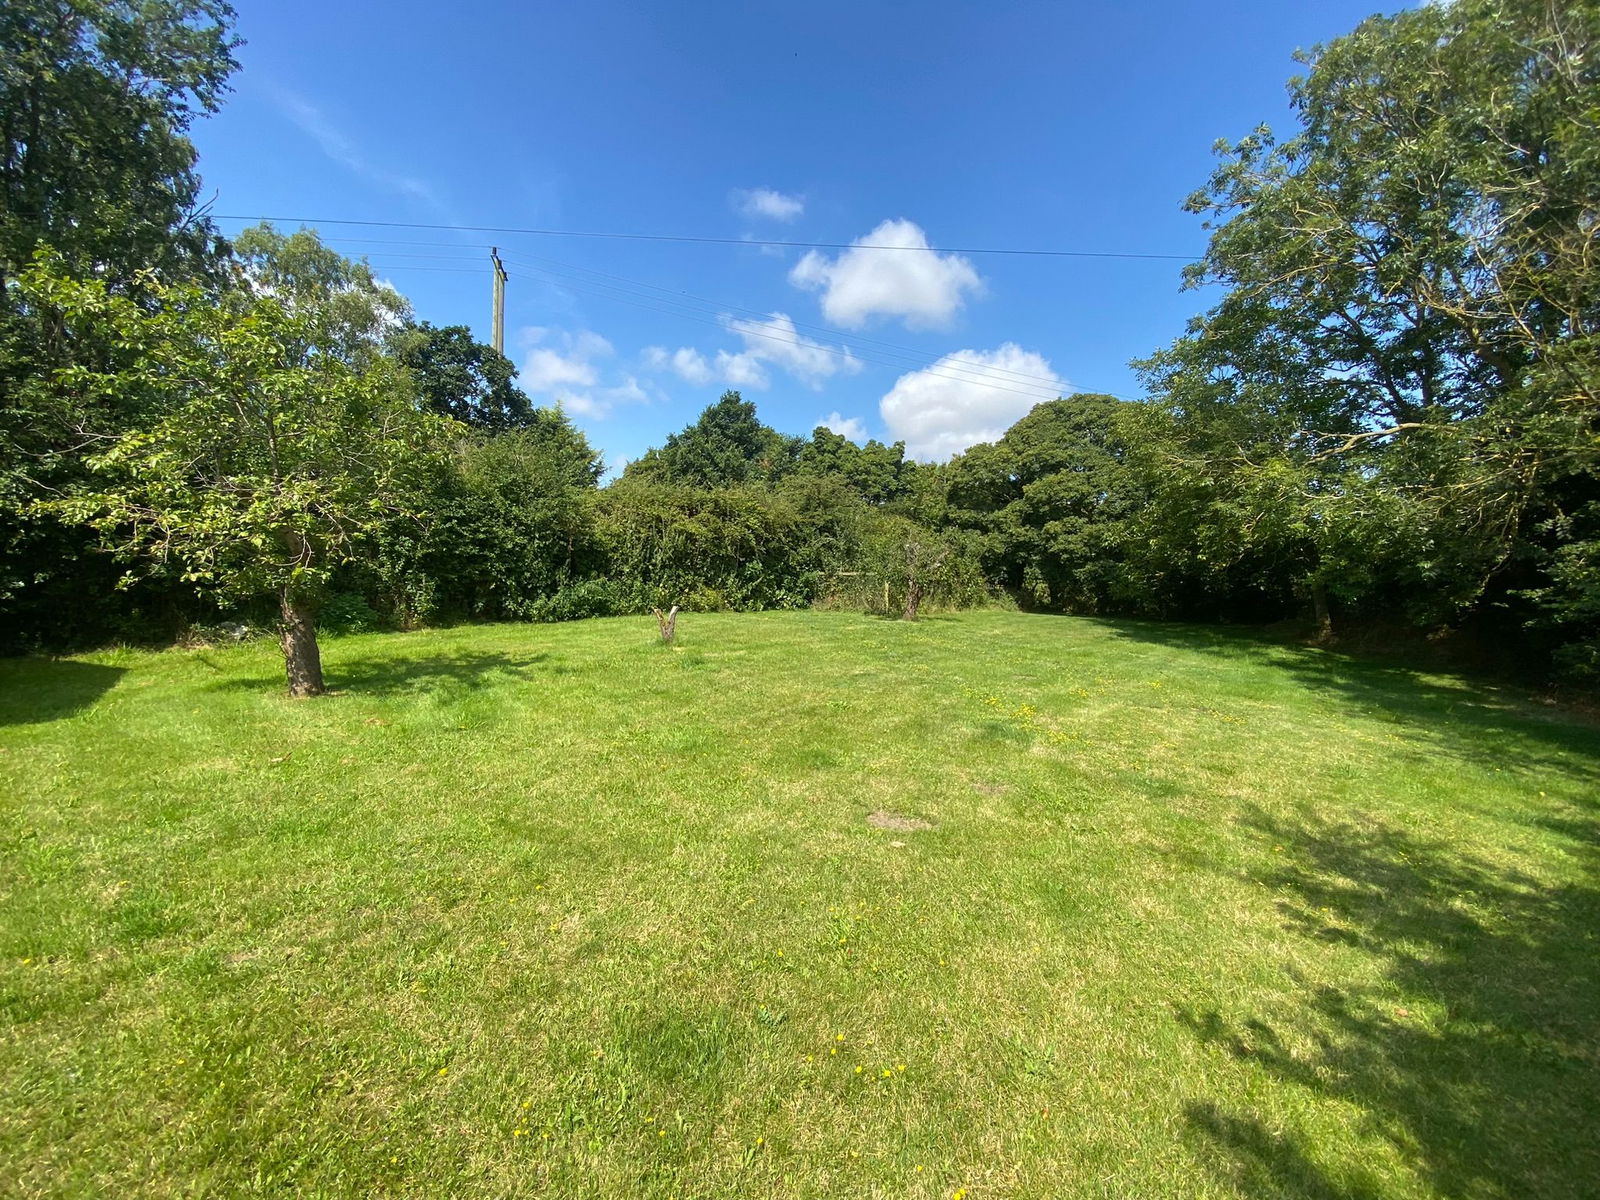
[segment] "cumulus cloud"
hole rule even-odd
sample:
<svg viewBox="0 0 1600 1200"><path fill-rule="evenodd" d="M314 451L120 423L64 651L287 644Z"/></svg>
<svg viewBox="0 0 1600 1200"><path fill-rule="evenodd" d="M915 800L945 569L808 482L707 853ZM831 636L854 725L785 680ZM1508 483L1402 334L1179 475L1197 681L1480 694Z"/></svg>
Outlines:
<svg viewBox="0 0 1600 1200"><path fill-rule="evenodd" d="M992 351L962 350L945 356L929 367L901 376L880 402L880 413L893 438L905 441L909 455L922 461L941 461L980 442L994 441L1038 403L1070 390L1070 385L1052 369L1045 357L1009 342Z"/></svg>
<svg viewBox="0 0 1600 1200"><path fill-rule="evenodd" d="M773 312L765 320L728 318L724 323L746 343L741 357L778 366L808 385L817 388L827 379L838 373L855 373L861 369L861 362L846 348L829 347L799 333L792 318L782 312Z"/></svg>
<svg viewBox="0 0 1600 1200"><path fill-rule="evenodd" d="M829 321L850 328L860 328L875 316L900 317L910 330L946 327L971 294L982 292L982 280L969 260L959 255L937 253L929 249L924 230L909 220L888 220L853 243L852 247L833 257L811 250L793 268L788 278L795 286L821 292L821 309ZM870 249L866 247L896 247L892 249Z"/></svg>
<svg viewBox="0 0 1600 1200"><path fill-rule="evenodd" d="M573 389L558 389L550 398L569 414L594 419L604 419L619 405L648 403L651 397L635 377L626 375L619 384L580 391Z"/></svg>
<svg viewBox="0 0 1600 1200"><path fill-rule="evenodd" d="M667 351L664 347L654 346L646 349L643 355L645 367L660 371L670 370L689 383L700 386L710 383L717 374L699 351L685 346L673 352Z"/></svg>
<svg viewBox="0 0 1600 1200"><path fill-rule="evenodd" d="M534 327L523 332L523 342L533 347L528 353L519 373L521 385L531 394L551 393L560 388L593 386L598 380L598 372L593 360L610 356L614 350L606 338L587 330L574 332Z"/></svg>
<svg viewBox="0 0 1600 1200"><path fill-rule="evenodd" d="M867 441L867 432L864 422L856 417L846 418L837 411L833 411L825 418L818 421L818 425L826 428L835 434L855 442L860 443Z"/></svg>
<svg viewBox="0 0 1600 1200"><path fill-rule="evenodd" d="M805 211L802 197L785 194L769 188L762 187L750 189L737 189L730 194L730 202L735 212L750 220L764 219L787 223L796 219Z"/></svg>
<svg viewBox="0 0 1600 1200"><path fill-rule="evenodd" d="M558 405L571 415L601 420L621 405L648 403L660 396L632 374L616 374L606 369L602 361L612 357L616 351L606 338L590 330L569 331L557 328L528 327L518 335L525 352L518 383L539 402ZM653 348L645 354L647 362L659 348Z"/></svg>
<svg viewBox="0 0 1600 1200"><path fill-rule="evenodd" d="M862 363L846 348L828 346L800 333L791 317L776 311L763 319L723 317L724 327L739 337L744 347L737 351L719 350L710 358L695 348L683 347L671 352L660 346L646 349L643 363L652 369L673 372L690 384L701 386L716 380L727 386L763 389L771 385L767 367L779 367L801 382L818 389L835 374L852 374L862 369Z"/></svg>

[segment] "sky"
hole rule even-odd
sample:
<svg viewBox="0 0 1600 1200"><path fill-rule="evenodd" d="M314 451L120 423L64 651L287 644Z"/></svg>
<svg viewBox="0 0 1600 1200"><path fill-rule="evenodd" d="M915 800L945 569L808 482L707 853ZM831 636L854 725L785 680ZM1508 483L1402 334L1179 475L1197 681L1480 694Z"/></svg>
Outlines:
<svg viewBox="0 0 1600 1200"><path fill-rule="evenodd" d="M912 456L934 462L1000 434L1038 402L1078 390L1143 395L1132 361L1172 341L1212 297L1181 289L1182 261L1202 254L1207 233L1182 202L1209 177L1218 138L1239 139L1260 122L1292 130L1285 83L1298 70L1292 52L1345 33L1372 11L1371 0L1245 0L1192 3L753 2L363 3L237 0L240 69L222 111L194 128L206 193L227 232L269 217L283 230L308 225L407 295L419 320L464 325L490 340L492 244L507 265L505 348L536 402L562 405L615 469L688 424L728 387L754 401L767 424L804 436L820 423L856 439L903 440Z"/></svg>

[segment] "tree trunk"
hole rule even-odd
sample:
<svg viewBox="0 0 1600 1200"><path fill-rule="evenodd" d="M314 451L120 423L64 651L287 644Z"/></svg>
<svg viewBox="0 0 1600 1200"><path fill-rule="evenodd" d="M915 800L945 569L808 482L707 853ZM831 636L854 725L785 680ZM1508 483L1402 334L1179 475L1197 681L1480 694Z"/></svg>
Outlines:
<svg viewBox="0 0 1600 1200"><path fill-rule="evenodd" d="M917 620L922 591L920 581L913 579L908 583L903 618L908 621L913 621Z"/></svg>
<svg viewBox="0 0 1600 1200"><path fill-rule="evenodd" d="M1321 578L1313 578L1310 584L1310 589L1313 602L1317 630L1316 639L1318 643L1330 643L1333 639L1333 631L1330 609L1325 584Z"/></svg>
<svg viewBox="0 0 1600 1200"><path fill-rule="evenodd" d="M326 691L324 682L314 619L310 609L286 590L280 594L280 641L284 657L289 694L293 699L321 695Z"/></svg>

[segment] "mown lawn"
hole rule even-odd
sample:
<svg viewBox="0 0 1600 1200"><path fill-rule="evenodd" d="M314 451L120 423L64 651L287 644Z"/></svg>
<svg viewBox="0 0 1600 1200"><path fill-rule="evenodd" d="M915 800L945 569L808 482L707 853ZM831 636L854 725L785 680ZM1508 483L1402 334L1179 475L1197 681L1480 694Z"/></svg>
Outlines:
<svg viewBox="0 0 1600 1200"><path fill-rule="evenodd" d="M348 637L324 647L335 697L288 702L273 645L0 663L0 1192L14 1195L860 1197L1581 1197L1600 1191L1600 731L1508 693L1218 631L985 612L907 624L837 614L685 615L676 650L656 646L650 618ZM872 813L929 822L928 829L877 828Z"/></svg>

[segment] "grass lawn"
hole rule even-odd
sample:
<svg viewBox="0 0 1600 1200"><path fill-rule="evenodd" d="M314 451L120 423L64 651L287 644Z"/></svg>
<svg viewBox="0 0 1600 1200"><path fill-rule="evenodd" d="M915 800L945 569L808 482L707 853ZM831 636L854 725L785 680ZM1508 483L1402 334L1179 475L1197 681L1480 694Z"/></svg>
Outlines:
<svg viewBox="0 0 1600 1200"><path fill-rule="evenodd" d="M1595 1197L1600 1186L1600 730L1502 691L1213 630L984 612L907 624L840 614L684 615L677 649L657 646L652 618L350 637L324 645L334 697L288 702L274 645L0 663L0 1191L10 1195L860 1197Z"/></svg>

